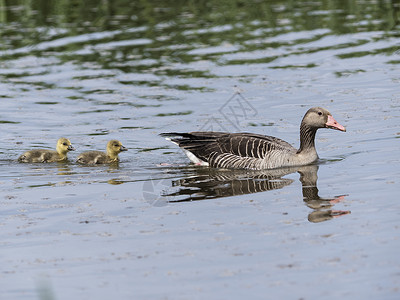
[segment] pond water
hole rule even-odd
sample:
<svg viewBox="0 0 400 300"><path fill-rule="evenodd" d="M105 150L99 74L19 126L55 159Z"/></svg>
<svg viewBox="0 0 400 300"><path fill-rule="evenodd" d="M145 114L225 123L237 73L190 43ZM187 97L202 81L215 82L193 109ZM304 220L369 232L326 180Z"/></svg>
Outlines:
<svg viewBox="0 0 400 300"><path fill-rule="evenodd" d="M400 299L400 189L400 1L209 1L168 3L161 1L29 1L15 0L0 3L0 206L0 299L9 299L280 299ZM326 107L348 131L319 130L316 141L320 161L315 165L299 168L260 172L226 171L193 166L178 148L157 134L164 132L180 132L206 130L255 133L276 136L298 146L300 121L306 110L314 106ZM68 137L77 150L70 153L68 163L22 164L17 162L18 155L31 148L54 148L58 137ZM74 162L79 153L88 150L103 150L109 139L119 139L129 150L120 154L120 164L82 167Z"/></svg>

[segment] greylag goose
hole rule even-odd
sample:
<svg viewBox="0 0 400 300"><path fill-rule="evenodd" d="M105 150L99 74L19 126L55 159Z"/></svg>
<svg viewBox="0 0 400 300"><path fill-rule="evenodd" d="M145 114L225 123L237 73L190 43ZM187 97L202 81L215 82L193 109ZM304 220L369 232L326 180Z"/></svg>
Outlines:
<svg viewBox="0 0 400 300"><path fill-rule="evenodd" d="M300 127L300 147L298 150L288 143L280 139L275 137L249 133L202 132L177 133L175 132L160 134L169 140L182 148L192 162L198 165L209 166L217 168L238 169L251 169L255 170L270 169L284 167L308 165L316 161L318 157L315 147L315 137L316 133L319 128L328 128L342 131L346 131L345 127L339 124L325 108L315 107L307 111L302 120ZM178 138L168 138L173 136L178 136Z"/></svg>
<svg viewBox="0 0 400 300"><path fill-rule="evenodd" d="M91 151L85 152L79 155L76 162L83 164L103 164L117 162L119 161L118 154L123 151L127 151L128 149L122 145L121 141L116 140L112 140L107 143L106 153L99 151Z"/></svg>
<svg viewBox="0 0 400 300"><path fill-rule="evenodd" d="M38 162L43 163L49 162L66 161L67 159L67 153L76 149L71 145L70 140L65 138L60 138L57 142L56 151L52 150L42 149L37 149L28 151L21 155L18 159L19 162L25 162L34 163Z"/></svg>

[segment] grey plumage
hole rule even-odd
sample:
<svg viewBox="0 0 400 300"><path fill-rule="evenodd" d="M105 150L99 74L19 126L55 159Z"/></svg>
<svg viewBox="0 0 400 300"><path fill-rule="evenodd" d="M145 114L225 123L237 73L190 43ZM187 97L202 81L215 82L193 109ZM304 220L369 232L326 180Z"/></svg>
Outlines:
<svg viewBox="0 0 400 300"><path fill-rule="evenodd" d="M251 169L255 170L270 169L281 167L304 165L314 162L318 157L315 147L315 135L318 128L330 128L345 131L344 127L336 122L328 111L322 108L312 108L305 114L300 127L300 147L298 150L285 141L275 137L249 133L200 132L179 133L175 132L161 134L161 136L170 137L176 137L168 139L183 149L191 160L196 163L201 165L205 165L217 168L238 169Z"/></svg>
<svg viewBox="0 0 400 300"><path fill-rule="evenodd" d="M284 159L285 154L296 153L296 149L286 142L278 138L249 133L234 133L212 132L193 132L189 133L175 133L161 134L164 136L171 135L180 136L180 138L175 138L170 140L185 150L188 151L202 161L208 163L209 166L217 168L252 169L268 169L276 167L276 163L273 162L277 159Z"/></svg>

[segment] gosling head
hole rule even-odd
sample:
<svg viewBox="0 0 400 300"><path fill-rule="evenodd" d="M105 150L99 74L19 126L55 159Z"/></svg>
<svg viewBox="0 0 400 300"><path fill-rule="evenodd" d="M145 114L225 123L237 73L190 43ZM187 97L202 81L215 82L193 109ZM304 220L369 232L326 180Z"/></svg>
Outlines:
<svg viewBox="0 0 400 300"><path fill-rule="evenodd" d="M107 143L107 153L112 159L117 158L119 153L123 151L127 151L128 150L127 148L123 146L121 142L117 140L112 140Z"/></svg>
<svg viewBox="0 0 400 300"><path fill-rule="evenodd" d="M57 148L56 146L57 152L61 155L65 155L70 151L74 151L75 149L71 144L70 140L66 138L60 138L57 142Z"/></svg>
<svg viewBox="0 0 400 300"><path fill-rule="evenodd" d="M345 127L338 123L333 117L329 111L323 108L319 107L313 107L308 110L304 117L301 123L312 128L318 129L319 128L328 128L338 130L345 132L346 131Z"/></svg>

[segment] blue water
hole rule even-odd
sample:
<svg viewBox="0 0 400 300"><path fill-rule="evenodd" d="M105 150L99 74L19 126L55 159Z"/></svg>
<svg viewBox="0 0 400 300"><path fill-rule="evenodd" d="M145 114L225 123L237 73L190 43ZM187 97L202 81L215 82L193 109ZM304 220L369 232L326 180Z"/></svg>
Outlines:
<svg viewBox="0 0 400 300"><path fill-rule="evenodd" d="M0 299L232 299L398 299L400 295L399 229L400 135L400 71L399 3L395 1L376 2L278 1L271 3L212 2L193 4L167 4L154 1L127 4L123 1L71 3L62 0L29 4L22 1L1 7L0 76L0 217ZM316 141L320 162L304 170L289 170L281 174L222 171L193 166L179 148L157 135L161 132L207 130L256 133L276 136L298 147L300 121L307 109L314 106L326 107L347 132L320 129ZM21 153L31 148L53 148L61 135L69 138L77 151L69 153L70 162L59 164L20 164L16 160ZM87 167L74 162L79 153L88 150L103 150L109 139L119 139L129 150L120 154L119 165Z"/></svg>

